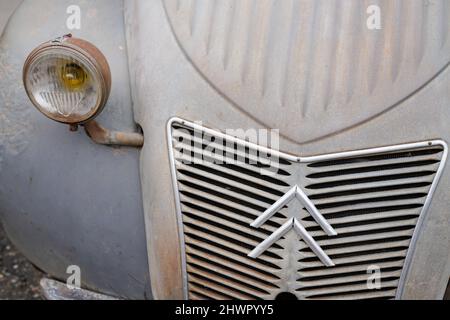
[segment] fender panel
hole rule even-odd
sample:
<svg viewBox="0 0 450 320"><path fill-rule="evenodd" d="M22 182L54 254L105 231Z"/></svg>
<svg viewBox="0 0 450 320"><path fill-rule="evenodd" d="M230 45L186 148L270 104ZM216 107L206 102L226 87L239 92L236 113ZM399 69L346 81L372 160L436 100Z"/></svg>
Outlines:
<svg viewBox="0 0 450 320"><path fill-rule="evenodd" d="M395 107L350 127L340 125L340 121L348 118L337 116L329 123L316 119L301 121L284 109L275 108L270 112L278 112L280 117L273 117L269 126L254 118L254 113L244 114L218 89L218 85L206 79L199 69L211 67L204 58L202 65L193 63L192 57L181 44L166 9L173 1L125 1L127 36L131 66L130 70L136 116L146 135L146 141L142 153L143 200L148 233L149 260L153 292L157 298L182 298L184 272L182 266L182 241L179 237L176 210L176 195L173 191L167 142L170 137L163 135L171 118L176 117L194 122L199 120L203 126L222 131L229 129L280 129L280 134L290 126L305 134L296 140L286 136L280 138L280 151L302 157L371 148L437 139L449 141L450 96L448 90L450 82L449 55L448 47L438 55L447 63L436 75L412 95L405 91L405 95ZM429 208L430 212L423 223L412 258L411 267L405 279L405 285L399 299L439 299L443 297L450 273L449 201L448 192L450 181L447 163ZM202 1L183 2L177 14L189 16L185 6L195 3L204 13L208 9ZM270 113L264 113L258 103L249 104L249 110L261 109L259 115L270 117ZM233 94L242 90L239 81L230 80ZM321 135L313 135L309 128L321 131ZM307 74L299 73L302 79L306 81ZM222 34L215 39L222 40L226 36ZM201 28L193 27L193 35ZM229 7L233 7L234 1L228 1ZM415 7L423 1L415 1ZM384 11L390 15L396 11ZM216 28L222 33L225 28ZM386 94L394 89L388 88ZM338 125L340 130L334 131Z"/></svg>
<svg viewBox="0 0 450 320"><path fill-rule="evenodd" d="M127 58L123 24L122 0L80 1L44 0L40 1L24 1L11 18L0 43L0 181L0 214L5 228L15 245L37 266L57 279L67 278L66 269L69 265L78 265L81 269L82 284L89 289L121 297L140 299L151 297L139 176L138 150L130 148L113 148L96 145L80 129L77 133L69 132L68 127L45 118L32 106L23 88L21 76L23 62L30 51L39 44L50 39L70 32L95 44L103 51L111 66L113 82L110 98L102 114L97 118L100 123L114 130L136 131L132 112ZM80 5L82 17L80 30L66 30L67 6Z"/></svg>

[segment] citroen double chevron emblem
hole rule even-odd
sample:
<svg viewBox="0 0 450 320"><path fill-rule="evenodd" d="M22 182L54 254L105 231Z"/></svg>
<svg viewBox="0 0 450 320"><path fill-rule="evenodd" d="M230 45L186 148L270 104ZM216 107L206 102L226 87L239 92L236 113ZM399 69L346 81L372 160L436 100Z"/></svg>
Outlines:
<svg viewBox="0 0 450 320"><path fill-rule="evenodd" d="M282 208L296 198L304 206L309 213L320 226L328 236L334 236L338 234L322 215L303 191L297 185L293 187L265 211L255 220L251 224L252 227L258 228L260 227ZM282 226L275 231L266 239L254 248L248 255L249 257L256 258L292 229L296 232L326 266L334 266L334 264L327 254L322 249L302 225L297 218L293 217L288 219Z"/></svg>

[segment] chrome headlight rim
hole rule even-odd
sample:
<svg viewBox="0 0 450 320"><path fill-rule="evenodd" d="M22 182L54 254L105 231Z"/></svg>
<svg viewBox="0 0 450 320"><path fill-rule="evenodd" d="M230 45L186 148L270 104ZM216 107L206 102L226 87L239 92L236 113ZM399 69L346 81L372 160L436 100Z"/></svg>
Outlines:
<svg viewBox="0 0 450 320"><path fill-rule="evenodd" d="M78 38L72 38L70 34L51 41L43 43L34 49L28 56L24 64L22 77L26 93L30 100L37 110L52 120L69 125L83 124L95 118L103 111L109 96L111 89L111 74L109 65L106 58L98 48L88 41ZM82 116L63 116L52 113L45 110L36 99L27 84L30 68L34 62L43 57L51 52L58 52L62 54L70 55L89 67L95 74L95 78L99 80L100 96L95 106L92 106L90 111Z"/></svg>

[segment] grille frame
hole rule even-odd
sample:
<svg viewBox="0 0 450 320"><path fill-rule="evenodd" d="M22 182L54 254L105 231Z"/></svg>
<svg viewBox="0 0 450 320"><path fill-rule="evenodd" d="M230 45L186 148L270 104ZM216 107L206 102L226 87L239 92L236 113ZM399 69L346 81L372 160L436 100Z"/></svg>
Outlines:
<svg viewBox="0 0 450 320"><path fill-rule="evenodd" d="M183 287L183 298L187 300L189 296L189 292L186 251L183 217L181 206L180 192L177 172L174 154L173 139L172 133L174 124L178 124L204 133L213 136L235 143L241 146L251 148L261 152L271 154L293 163L302 164L308 164L327 161L333 161L352 158L406 151L413 149L436 147L442 147L442 155L437 169L424 202L416 223L405 258L396 290L395 299L400 299L403 293L405 283L412 261L412 257L415 251L417 239L418 239L423 222L427 215L434 194L445 167L448 156L448 145L444 140L438 139L379 147L331 153L302 157L261 146L204 126L191 121L182 119L178 117L171 117L167 123L166 130L168 145L170 169L175 203L178 232L180 246L182 279Z"/></svg>

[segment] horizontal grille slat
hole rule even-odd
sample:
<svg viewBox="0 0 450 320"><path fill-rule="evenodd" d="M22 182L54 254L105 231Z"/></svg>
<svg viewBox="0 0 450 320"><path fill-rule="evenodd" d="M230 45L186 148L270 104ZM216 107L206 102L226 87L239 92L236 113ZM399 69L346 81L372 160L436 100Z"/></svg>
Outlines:
<svg viewBox="0 0 450 320"><path fill-rule="evenodd" d="M364 235L358 236L350 236L334 239L323 239L317 241L319 245L323 248L327 248L329 246L348 245L348 244L365 242L368 243L376 241L383 242L391 239L406 238L410 237L412 234L411 228L406 230L403 230L387 232L382 232ZM309 248L305 245L302 245L301 248Z"/></svg>
<svg viewBox="0 0 450 320"><path fill-rule="evenodd" d="M209 243L205 243L199 240L192 238L187 235L185 239L186 239L187 248L191 248L190 251L193 248L197 248L196 250L201 252L204 254L222 258L227 258L243 266L251 269L255 269L259 273L265 274L275 278L277 273L281 268L274 264L268 263L260 259L255 261L247 257L233 251L227 250L221 247L217 247Z"/></svg>
<svg viewBox="0 0 450 320"><path fill-rule="evenodd" d="M200 241L205 241L212 244L212 245L216 245L232 250L245 256L247 255L249 248L251 251L251 246L246 243L241 243L241 242L222 235L219 237L216 232L210 231L200 226L195 226L191 224L186 224L185 228L186 230L186 235L190 235L192 237L196 237ZM260 260L268 263L272 263L281 258L274 253L280 250L275 249L271 249L261 256Z"/></svg>
<svg viewBox="0 0 450 320"><path fill-rule="evenodd" d="M400 257L394 257L396 258L384 259L378 259L370 260L356 264L340 266L339 265L332 269L328 268L324 269L323 268L313 271L310 270L308 271L301 269L298 271L299 281L303 281L306 285L310 282L319 282L324 281L329 278L331 278L330 282L341 278L341 276L347 276L354 273L365 273L367 281L367 271L369 267L376 266L381 269L392 268L400 268L403 266L404 258Z"/></svg>
<svg viewBox="0 0 450 320"><path fill-rule="evenodd" d="M258 163L262 160L265 160L263 154L256 152L246 152L249 148L238 147L233 143L227 144L227 141L210 135L194 136L190 133L177 131L174 131L173 137L174 149L179 150L184 147L192 149L188 150L193 152L192 147L200 151L200 146L203 150L207 147L211 152L217 150L219 155L233 159L237 156L241 159L248 159L252 160L252 163ZM290 167L291 163L280 158L278 165L283 168ZM207 142L207 145L204 143ZM220 140L222 140L220 144Z"/></svg>
<svg viewBox="0 0 450 320"><path fill-rule="evenodd" d="M298 289L302 289L305 293L309 294L314 290L322 290L328 288L338 287L342 285L354 282L359 282L363 284L367 282L368 277L367 270L360 270L362 271L349 272L348 275L342 274L337 274L332 278L324 278L320 280L307 281L300 279L297 281ZM387 278L392 279L399 279L401 271L401 266L397 267L393 267L381 268L382 275ZM392 271L388 270L395 269Z"/></svg>
<svg viewBox="0 0 450 320"><path fill-rule="evenodd" d="M336 229L338 231L338 235L333 238L338 239L345 237L357 235L364 235L376 233L380 233L399 230L408 230L413 229L417 219L409 219L405 221L382 222L378 223L365 224L353 226L348 226L344 225L343 227L338 226ZM311 231L310 233L317 241L328 238L325 233L321 229L316 231Z"/></svg>
<svg viewBox="0 0 450 320"><path fill-rule="evenodd" d="M208 300L213 298L209 296L208 295L197 292L192 290L189 294L189 300Z"/></svg>
<svg viewBox="0 0 450 320"><path fill-rule="evenodd" d="M255 246L265 238L262 237L258 237L253 234L249 233L248 230L242 231L237 228L233 228L230 224L226 225L220 225L220 221L210 221L204 218L196 219L196 215L190 215L184 212L184 220L187 225L194 225L205 230L211 233L224 235L222 237L228 237L233 239L233 241L238 242L244 243L250 247Z"/></svg>
<svg viewBox="0 0 450 320"><path fill-rule="evenodd" d="M320 289L312 289L308 290L305 288L299 288L307 296L311 298L320 298L327 297L331 298L331 296L340 295L347 293L349 294L353 292L364 291L371 291L367 287L367 280L361 281L356 281L352 283L333 286ZM381 288L395 288L398 283L398 279L391 279L397 277L390 277L389 274L385 277L381 277Z"/></svg>
<svg viewBox="0 0 450 320"><path fill-rule="evenodd" d="M190 284L191 288L190 293L190 298L193 299L199 299L203 300L204 299L225 300L230 300L233 298L230 296L228 296L222 293L217 292L219 291L212 290L201 285L199 285L193 281Z"/></svg>
<svg viewBox="0 0 450 320"><path fill-rule="evenodd" d="M410 189L414 189L420 191L428 191L431 181L424 181L418 180L413 182L407 183L396 183L394 184L388 183L381 185L380 184L375 187L350 189L338 191L310 194L309 198L317 203L321 203L321 201L328 201L337 199L342 200L352 199L367 196L367 194L383 195L402 194L410 191Z"/></svg>
<svg viewBox="0 0 450 320"><path fill-rule="evenodd" d="M193 210L188 208L183 210L183 214L189 216L194 222L196 218L200 221L204 221L225 229L231 232L235 232L239 234L243 234L243 236L247 236L254 239L256 241L262 241L266 237L272 233L269 231L263 233L261 229L254 230L256 229L250 227L248 222L247 224L228 218L228 219L219 218L217 214L213 215L208 214L202 211Z"/></svg>
<svg viewBox="0 0 450 320"><path fill-rule="evenodd" d="M388 194L382 195L367 195L364 197L355 197L352 199L339 199L339 201L325 201L316 203L316 207L323 212L328 209L343 208L349 207L356 208L360 208L367 204L380 203L408 203L413 202L407 200L413 200L422 198L427 196L427 193L422 192L415 190L416 192L397 194L393 193L389 195Z"/></svg>
<svg viewBox="0 0 450 320"><path fill-rule="evenodd" d="M207 203L223 204L223 207L226 208L234 209L238 211L242 211L256 218L260 212L255 208L244 203L238 203L231 201L224 195L218 196L214 194L209 194L206 192L185 186L180 186L180 194L185 197L180 197L182 201L186 200L187 201L193 199ZM278 223L274 221L275 225L279 225L279 221Z"/></svg>
<svg viewBox="0 0 450 320"><path fill-rule="evenodd" d="M394 299L396 295L396 289L398 285L398 282L394 282L389 284L386 288L376 289L365 289L357 290L335 294L326 295L326 294L315 296L309 296L306 298L313 300L365 300L380 299L387 300Z"/></svg>
<svg viewBox="0 0 450 320"><path fill-rule="evenodd" d="M379 249L379 244L365 244L349 247L344 247L336 248L325 250L330 257L335 256L340 256L348 254L356 255L355 254L363 255L366 253L372 252L374 250L381 250L398 249L399 251L404 248L407 248L409 244L409 239L407 240L402 240L394 241L387 243L383 243L383 249ZM312 252L303 252L305 258L312 258L317 259L316 255Z"/></svg>
<svg viewBox="0 0 450 320"><path fill-rule="evenodd" d="M318 299L323 300L382 300L391 300L395 298L396 294L396 289L397 285L394 287L389 287L385 289L377 290L362 290L355 292L343 294L341 295L323 296Z"/></svg>
<svg viewBox="0 0 450 320"><path fill-rule="evenodd" d="M261 288L260 284L253 282L249 282L248 279L244 279L236 274L222 269L221 270L207 269L211 266L205 265L201 266L198 262L194 263L188 262L188 267L187 271L193 274L204 277L217 282L218 283L227 283L227 286L238 291L252 296L256 299L260 295L269 295L268 288Z"/></svg>
<svg viewBox="0 0 450 320"><path fill-rule="evenodd" d="M270 184L274 187L283 186L288 186L285 182L280 179L277 179L269 175L260 175L262 169L254 166L245 164L245 162L236 161L220 163L214 163L214 160L221 161L221 159L213 159L210 163L207 158L199 163L196 163L191 156L183 155L175 159L179 165L192 166L196 166L202 168L211 168L214 170L220 171L230 175L234 174L243 175L247 178L252 178L252 180L257 182L266 184Z"/></svg>
<svg viewBox="0 0 450 320"><path fill-rule="evenodd" d="M249 300L253 300L257 297L245 293L235 289L227 285L224 285L217 281L201 275L189 272L188 274L192 280L191 281L199 286L222 293L222 292L228 297L232 299Z"/></svg>
<svg viewBox="0 0 450 320"><path fill-rule="evenodd" d="M180 175L179 183L185 186L191 188L211 194L219 196L224 195L228 196L231 200L236 199L236 203L239 201L253 207L257 210L265 209L276 201L266 198L262 196L253 194L247 190L241 189L234 189L231 187L224 184L225 188L221 189L221 192L217 192L218 186L208 182L200 181L194 178L188 178L184 175Z"/></svg>
<svg viewBox="0 0 450 320"><path fill-rule="evenodd" d="M414 201L397 201L377 203L363 204L330 209L325 209L321 210L323 216L327 219L337 218L342 217L354 217L356 221L357 219L365 214L376 213L380 213L393 212L393 214L399 211L405 210L422 208L424 206L416 200Z"/></svg>
<svg viewBox="0 0 450 320"><path fill-rule="evenodd" d="M435 141L320 156L300 158L258 147L187 122L174 121L171 127L170 143L175 174L174 179L179 203L180 235L183 240L183 256L186 272L188 297L192 299L274 299L280 292L289 291L300 299L392 299L396 296L406 259L417 224L441 168L446 150L443 143ZM380 289L369 289L368 281L375 267L380 271ZM279 164L267 163L269 152L274 160L279 155Z"/></svg>
<svg viewBox="0 0 450 320"><path fill-rule="evenodd" d="M407 252L407 248L402 248L400 249L396 248L396 250L382 252L373 252L365 253L362 255L345 256L341 257L335 257L333 261L337 267L342 266L363 264L369 261L383 261L387 259L396 259L400 258L403 259ZM318 270L323 270L324 268L323 264L318 260L310 260L306 261L303 259L299 261L300 265L305 272L314 272Z"/></svg>
<svg viewBox="0 0 450 320"><path fill-rule="evenodd" d="M287 186L281 186L271 182L258 179L250 175L246 175L241 173L230 170L220 165L216 165L204 163L200 165L185 165L177 161L179 171L184 170L190 173L196 169L200 171L206 172L216 176L219 180L223 178L236 181L241 183L245 185L249 185L257 189L260 189L269 193L280 196L284 193L280 189Z"/></svg>
<svg viewBox="0 0 450 320"><path fill-rule="evenodd" d="M276 191L268 192L257 187L228 178L223 176L219 176L213 173L197 169L193 167L189 167L185 168L180 168L179 170L180 176L189 181L190 179L198 181L203 181L221 188L232 188L240 190L244 190L253 195L256 195L257 198L265 198L265 202L272 203L277 200L280 194L279 187Z"/></svg>
<svg viewBox="0 0 450 320"><path fill-rule="evenodd" d="M420 213L422 207L406 210L400 210L379 212L371 213L367 213L356 216L346 216L330 218L327 219L331 225L335 225L347 223L362 222L368 221L368 224L374 220L390 220L388 221L408 219L417 217ZM305 227L316 226L314 221L307 221L303 220Z"/></svg>
<svg viewBox="0 0 450 320"><path fill-rule="evenodd" d="M323 213L323 216L329 219L349 218L354 217L360 217L367 214L386 213L391 212L396 213L400 211L411 210L415 210L423 207L423 205L418 203L410 203L406 204L400 204L381 206L379 205L366 208L345 210L339 211L331 211L331 210L327 213ZM302 220L309 221L313 221L308 216Z"/></svg>
<svg viewBox="0 0 450 320"><path fill-rule="evenodd" d="M370 173L356 177L352 176L346 178L338 177L334 179L328 179L325 181L319 181L309 184L305 189L321 189L338 187L343 186L356 185L365 186L371 183L373 184L380 182L400 180L410 179L422 177L426 177L434 175L436 171L429 170L419 171L403 171L398 170L394 173L379 175L375 175L372 173Z"/></svg>
<svg viewBox="0 0 450 320"><path fill-rule="evenodd" d="M308 183L305 187L305 189L310 196L311 196L313 200L317 200L316 195L321 195L329 193L338 193L345 192L349 193L354 192L355 196L359 196L361 190L381 188L389 187L395 185L404 185L428 183L430 186L434 179L434 174L428 174L426 175L418 175L417 177L411 176L405 176L407 177L392 180L378 181L372 181L360 182L355 184L335 185L329 186L324 182L320 188L314 189L310 188ZM405 188L409 192L412 188ZM310 184L314 182L311 180Z"/></svg>
<svg viewBox="0 0 450 320"><path fill-rule="evenodd" d="M185 197L181 203L183 207L183 210L193 210L200 211L207 215L216 216L220 218L228 219L233 222L236 221L236 223L248 225L255 219L252 215L246 214L242 211L235 212L231 211L218 207L213 204L206 203ZM273 233L280 225L272 223L273 224L268 224L263 227L258 229L261 233L262 232L269 234Z"/></svg>
<svg viewBox="0 0 450 320"><path fill-rule="evenodd" d="M347 167L353 165L359 165L364 162L371 163L383 162L383 164L388 163L396 163L405 161L405 159L412 159L410 158L419 159L430 159L441 158L437 155L443 152L442 147L433 147L429 148L423 148L420 150L411 150L395 152L391 152L383 154L353 157L334 160L329 160L314 162L307 165L307 167L311 168L326 167L332 167L343 166Z"/></svg>
<svg viewBox="0 0 450 320"><path fill-rule="evenodd" d="M189 250L187 250L187 257L193 261L197 263L203 263L206 261L206 265L213 265L212 269L221 269L234 270L238 273L251 280L248 281L253 281L261 283L266 287L271 287L275 288L277 287L276 283L279 278L267 273L263 273L256 269L256 268L237 263L231 259L226 259L220 256L206 253L203 251L197 250L191 246L189 246Z"/></svg>
<svg viewBox="0 0 450 320"><path fill-rule="evenodd" d="M431 159L427 159L423 160L419 160L407 162L391 163L382 164L367 166L363 166L348 168L342 168L338 170L324 171L317 172L308 174L306 177L310 179L329 179L333 177L349 177L356 174L361 177L370 176L375 172L382 173L386 172L390 174L397 174L407 172L412 168L421 168L424 170L436 170L439 164L439 160Z"/></svg>

